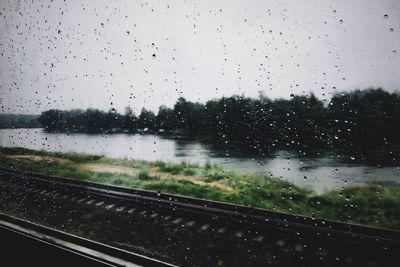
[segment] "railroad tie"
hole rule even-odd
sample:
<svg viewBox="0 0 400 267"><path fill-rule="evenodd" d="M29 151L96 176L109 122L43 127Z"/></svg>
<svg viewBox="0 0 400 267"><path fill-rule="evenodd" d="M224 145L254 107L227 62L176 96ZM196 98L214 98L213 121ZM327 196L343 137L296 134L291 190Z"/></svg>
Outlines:
<svg viewBox="0 0 400 267"><path fill-rule="evenodd" d="M78 200L77 203L81 203L86 200L86 198L82 198Z"/></svg>
<svg viewBox="0 0 400 267"><path fill-rule="evenodd" d="M105 207L105 208L109 210L113 208L115 205L116 204L110 204Z"/></svg>
<svg viewBox="0 0 400 267"><path fill-rule="evenodd" d="M148 211L143 211L139 213L141 216L144 216L147 212Z"/></svg>
<svg viewBox="0 0 400 267"><path fill-rule="evenodd" d="M128 210L128 213L131 214L135 211L135 208L130 208L132 209Z"/></svg>
<svg viewBox="0 0 400 267"><path fill-rule="evenodd" d="M235 234L236 237L241 238L245 235L244 234L243 231L237 231Z"/></svg>
<svg viewBox="0 0 400 267"><path fill-rule="evenodd" d="M210 225L211 224L205 224L201 226L200 229L200 230L205 231L209 229Z"/></svg>
<svg viewBox="0 0 400 267"><path fill-rule="evenodd" d="M259 242L263 241L264 237L263 235L258 235L260 236L256 236L253 240L257 242Z"/></svg>
<svg viewBox="0 0 400 267"><path fill-rule="evenodd" d="M223 234L225 232L227 228L225 227L220 227L217 231L218 233Z"/></svg>
<svg viewBox="0 0 400 267"><path fill-rule="evenodd" d="M96 200L92 199L88 201L85 203L89 205L91 204Z"/></svg>
<svg viewBox="0 0 400 267"><path fill-rule="evenodd" d="M99 201L101 202L98 202L94 205L99 206L100 206L104 204L106 202L103 201Z"/></svg>
<svg viewBox="0 0 400 267"><path fill-rule="evenodd" d="M188 222L184 225L191 227L193 227L195 223L195 221L193 220Z"/></svg>
<svg viewBox="0 0 400 267"><path fill-rule="evenodd" d="M30 192L31 192L36 188L34 187L30 187L25 191Z"/></svg>
<svg viewBox="0 0 400 267"><path fill-rule="evenodd" d="M127 207L123 206L116 209L117 212L121 212L125 210L125 208Z"/></svg>
<svg viewBox="0 0 400 267"><path fill-rule="evenodd" d="M181 222L183 219L182 218L178 218L173 221L172 222L173 224L177 224Z"/></svg>

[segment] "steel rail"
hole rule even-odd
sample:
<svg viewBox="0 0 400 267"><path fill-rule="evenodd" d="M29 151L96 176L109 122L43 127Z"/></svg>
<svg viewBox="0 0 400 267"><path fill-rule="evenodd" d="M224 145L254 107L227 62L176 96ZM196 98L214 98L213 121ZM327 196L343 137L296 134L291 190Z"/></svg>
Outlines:
<svg viewBox="0 0 400 267"><path fill-rule="evenodd" d="M29 245L27 253L36 253L40 255L46 255L51 250L56 251L58 256L61 255L63 260L68 260L72 259L76 261L94 266L111 266L120 267L125 266L136 267L143 266L166 267L173 265L141 255L87 239L47 227L8 215L0 212L0 234L3 242L15 243L15 239L22 238L23 242L28 244L34 241L33 245ZM32 257L22 258L24 264L32 265ZM8 240L4 238L4 231L7 231L6 236L10 236L13 240ZM2 259L4 262L6 248L2 247L3 254ZM45 247L40 250L37 249L38 243ZM41 266L47 266L44 258L41 262ZM16 244L22 248L26 244ZM16 261L14 252L12 262ZM21 259L16 262L21 263ZM56 250L61 250L61 253ZM78 255L78 260L75 259Z"/></svg>

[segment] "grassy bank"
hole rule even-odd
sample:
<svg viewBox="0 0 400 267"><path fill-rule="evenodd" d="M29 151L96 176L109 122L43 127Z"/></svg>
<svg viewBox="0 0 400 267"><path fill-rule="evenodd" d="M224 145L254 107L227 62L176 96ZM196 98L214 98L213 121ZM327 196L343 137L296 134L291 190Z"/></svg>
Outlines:
<svg viewBox="0 0 400 267"><path fill-rule="evenodd" d="M215 200L273 210L322 218L389 228L400 229L400 185L385 186L375 183L371 183L361 186L352 186L339 190L330 191L319 195L312 191L301 188L281 179L263 175L247 174L224 170L220 166L209 163L200 165L183 162L179 164L158 161L152 162L122 159L112 159L96 155L92 155L72 153L57 153L16 148L0 148L0 167L32 171L96 182L182 195Z"/></svg>

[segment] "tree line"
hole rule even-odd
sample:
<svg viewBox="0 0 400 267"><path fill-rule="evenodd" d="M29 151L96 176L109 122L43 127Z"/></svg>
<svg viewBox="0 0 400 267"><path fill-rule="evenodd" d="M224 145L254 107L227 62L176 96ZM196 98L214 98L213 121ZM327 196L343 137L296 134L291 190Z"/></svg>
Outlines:
<svg viewBox="0 0 400 267"><path fill-rule="evenodd" d="M0 114L0 129L21 128L38 128L42 126L38 120L39 116L37 115L16 114Z"/></svg>
<svg viewBox="0 0 400 267"><path fill-rule="evenodd" d="M182 97L178 99L173 107L160 106L157 114L144 108L137 116L128 106L123 115L112 109L107 112L96 109L61 111L63 110L49 110L42 113L39 120L47 131L99 133L122 132L135 133L139 132L160 133L193 137L202 137L220 145L224 147L237 147L262 154L278 149L286 148L295 149L304 154L310 151L324 149L339 149L349 152L360 159L381 157L385 161L399 161L400 141L400 94L387 92L379 88L339 93L333 96L329 103L322 101L312 94L308 95L291 95L291 99L279 99L273 100L263 95L256 99L240 96L233 96L210 100L205 103L191 102Z"/></svg>

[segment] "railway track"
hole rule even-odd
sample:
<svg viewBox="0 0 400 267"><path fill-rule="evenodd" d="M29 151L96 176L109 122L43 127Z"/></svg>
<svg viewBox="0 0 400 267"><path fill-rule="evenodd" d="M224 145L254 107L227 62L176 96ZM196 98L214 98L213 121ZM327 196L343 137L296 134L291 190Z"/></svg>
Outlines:
<svg viewBox="0 0 400 267"><path fill-rule="evenodd" d="M124 188L34 173L2 169L0 173L1 202L0 209L4 212L66 232L75 234L132 252L182 266L258 266L271 265L294 266L395 266L400 259L400 232L298 216L205 200L133 189Z"/></svg>
<svg viewBox="0 0 400 267"><path fill-rule="evenodd" d="M96 242L43 226L24 220L0 213L0 235L2 242L2 262L15 266L56 266L63 262L68 263L69 266L102 267L137 267L141 266L168 267L174 266L164 262L153 259L127 251ZM16 256L18 251L24 251L24 257Z"/></svg>

